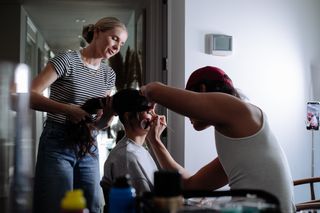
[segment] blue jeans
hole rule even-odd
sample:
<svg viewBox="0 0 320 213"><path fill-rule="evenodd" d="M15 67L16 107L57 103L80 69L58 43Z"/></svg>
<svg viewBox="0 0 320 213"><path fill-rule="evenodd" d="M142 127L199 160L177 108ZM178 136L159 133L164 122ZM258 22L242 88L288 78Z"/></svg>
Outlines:
<svg viewBox="0 0 320 213"><path fill-rule="evenodd" d="M61 212L60 205L66 191L77 189L82 189L87 202L87 207L91 213L100 213L102 204L101 201L101 188L99 184L100 180L99 167L99 156L97 147L91 147L95 154L95 156L87 155L80 159L77 158L75 150L66 146L64 141L65 133L65 125L50 121L47 121L40 139L36 166L34 188L34 204L33 208L35 213L57 213Z"/></svg>

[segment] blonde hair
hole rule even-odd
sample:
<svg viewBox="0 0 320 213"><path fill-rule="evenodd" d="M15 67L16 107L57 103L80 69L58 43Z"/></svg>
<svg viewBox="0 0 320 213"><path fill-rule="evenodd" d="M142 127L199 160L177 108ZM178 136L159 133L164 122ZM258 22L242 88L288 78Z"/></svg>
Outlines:
<svg viewBox="0 0 320 213"><path fill-rule="evenodd" d="M89 43L93 40L93 36L96 29L97 30L104 32L107 31L112 30L117 27L121 28L125 31L127 32L127 29L125 25L118 19L114 17L104 17L96 22L96 24L90 24L83 27L82 35L85 40Z"/></svg>

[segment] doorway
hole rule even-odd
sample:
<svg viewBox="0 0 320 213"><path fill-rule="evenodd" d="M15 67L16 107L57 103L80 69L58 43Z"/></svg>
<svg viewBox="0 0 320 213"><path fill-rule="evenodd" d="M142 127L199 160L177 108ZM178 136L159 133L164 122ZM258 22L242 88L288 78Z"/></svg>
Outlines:
<svg viewBox="0 0 320 213"><path fill-rule="evenodd" d="M167 0L141 0L133 1L129 0L81 1L76 0L74 1L60 0L62 1L48 0L43 1L37 0L25 0L22 5L25 9L29 20L34 24L34 38L32 41L32 54L30 54L30 38L26 42L26 62L32 69L34 75L38 73L43 66L45 61L62 51L69 49L80 48L83 41L79 35L83 25L94 23L102 17L107 16L121 17L125 22L130 32L127 46L123 48L122 53L124 56L129 45L133 49L139 54L142 69L141 78L141 85L156 80L167 84L167 68L166 64L167 58ZM42 131L45 113L37 112L34 116L33 130L35 143L35 151L34 156L36 156L39 138ZM166 115L166 109L159 107L159 113ZM163 139L166 145L167 138L165 133Z"/></svg>

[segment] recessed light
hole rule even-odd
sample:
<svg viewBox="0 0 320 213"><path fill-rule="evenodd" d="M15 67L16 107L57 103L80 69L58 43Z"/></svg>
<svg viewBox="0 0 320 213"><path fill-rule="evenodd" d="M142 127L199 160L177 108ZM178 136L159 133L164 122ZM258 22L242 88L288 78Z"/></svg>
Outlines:
<svg viewBox="0 0 320 213"><path fill-rule="evenodd" d="M78 23L80 22L85 23L87 21L84 19L79 18L81 19L76 19L75 22Z"/></svg>

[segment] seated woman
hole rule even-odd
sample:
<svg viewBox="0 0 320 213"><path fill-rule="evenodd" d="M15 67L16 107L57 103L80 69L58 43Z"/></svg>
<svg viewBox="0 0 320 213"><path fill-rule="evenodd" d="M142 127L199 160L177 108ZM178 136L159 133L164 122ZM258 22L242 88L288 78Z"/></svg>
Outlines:
<svg viewBox="0 0 320 213"><path fill-rule="evenodd" d="M158 170L156 163L144 145L146 137L149 131L152 118L154 111L153 106L149 103L145 97L140 95L138 90L132 89L124 89L112 96L112 105L113 109L118 116L125 129L125 135L110 152L104 166L104 175L101 181L101 185L104 193L106 203L105 207L107 207L108 198L108 194L111 186L117 177L128 174L130 175L132 184L138 194L147 191L151 191L153 187L153 178L154 172Z"/></svg>

